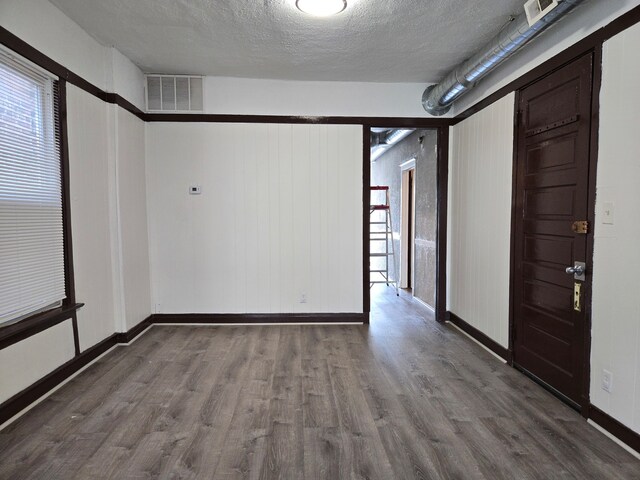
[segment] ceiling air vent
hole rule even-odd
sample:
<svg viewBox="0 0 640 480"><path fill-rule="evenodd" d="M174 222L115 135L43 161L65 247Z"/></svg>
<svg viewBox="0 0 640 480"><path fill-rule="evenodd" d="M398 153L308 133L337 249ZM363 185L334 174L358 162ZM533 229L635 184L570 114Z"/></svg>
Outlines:
<svg viewBox="0 0 640 480"><path fill-rule="evenodd" d="M199 76L181 75L146 75L147 112L203 112L203 77Z"/></svg>
<svg viewBox="0 0 640 480"><path fill-rule="evenodd" d="M558 0L529 0L525 3L524 7L529 25L532 26L554 9L558 6Z"/></svg>

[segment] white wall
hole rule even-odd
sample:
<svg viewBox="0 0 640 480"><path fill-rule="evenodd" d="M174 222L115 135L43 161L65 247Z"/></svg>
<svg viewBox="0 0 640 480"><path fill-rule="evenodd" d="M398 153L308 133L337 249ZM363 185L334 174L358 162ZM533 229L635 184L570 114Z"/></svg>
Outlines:
<svg viewBox="0 0 640 480"><path fill-rule="evenodd" d="M46 330L8 347L0 350L0 404L16 393L31 385L39 379L67 361L73 358L75 353L71 320L67 320Z"/></svg>
<svg viewBox="0 0 640 480"><path fill-rule="evenodd" d="M605 43L603 53L603 82L601 96L595 236L593 275L591 385L591 403L635 431L640 433L640 307L636 300L640 284L634 268L640 264L640 251L637 247L640 229L637 219L640 206L640 164L637 157L640 150L640 138L637 133L637 126L640 122L640 95L636 87L636 79L640 77L640 58L637 53L640 42L640 25L636 25ZM509 233L507 216L511 203L510 193L498 188L493 197L464 201L466 197L476 198L480 190L487 193L499 185L510 187L510 170L507 178L505 169L510 165L513 140L512 110L498 114L496 104L452 128L451 149L449 242L449 309L506 347L508 336L508 286L500 275L499 287L493 288L496 276L477 269L477 262L497 260L508 273ZM478 227L470 227L466 237L460 230L475 219L469 216L476 207L492 214L502 211L501 233L492 237L489 244ZM475 159L492 175L491 179L479 177L473 166L460 164L464 158ZM610 394L601 389L603 368L613 373L613 390ZM604 224L603 211L611 201L614 205L614 225ZM493 304L500 307L491 316L481 313ZM513 96L499 102L508 102L513 108ZM460 183L464 181L477 177L477 183ZM499 167L495 165L496 158L504 158ZM482 127L482 115L487 123Z"/></svg>
<svg viewBox="0 0 640 480"><path fill-rule="evenodd" d="M115 92L143 111L146 109L145 90L144 91L145 79L143 72L124 55L114 48L110 48L111 59L112 77L111 84L107 86L107 91Z"/></svg>
<svg viewBox="0 0 640 480"><path fill-rule="evenodd" d="M503 87L590 34L608 24L624 13L640 4L640 0L590 0L576 10L553 28L545 33L522 51L512 58L504 65L481 81L479 85L455 104L453 113L457 115L487 96Z"/></svg>
<svg viewBox="0 0 640 480"><path fill-rule="evenodd" d="M450 147L448 253L448 310L455 314L502 345L508 348L509 312L510 242L513 147L514 94L510 94L477 114L451 128Z"/></svg>
<svg viewBox="0 0 640 480"><path fill-rule="evenodd" d="M117 106L108 104L71 85L67 85L67 96L71 213L76 299L86 305L78 311L78 330L81 351L86 350L116 332L128 331L151 314L145 178L145 125L141 120ZM0 403L74 357L73 332L69 320L0 351Z"/></svg>
<svg viewBox="0 0 640 480"><path fill-rule="evenodd" d="M108 132L110 128L109 105L93 96L69 84L67 93L68 101L68 125L72 231L76 294L77 300L86 304L78 313L78 326L81 350L86 349L114 333L114 306L116 301L112 266L115 261L112 250L110 199L110 179L112 175L109 153L111 147Z"/></svg>
<svg viewBox="0 0 640 480"><path fill-rule="evenodd" d="M362 127L352 126L149 123L147 127L147 164L151 262L154 300L158 313L217 313L362 312ZM202 195L188 195L190 184L201 185ZM299 303L304 292L308 303Z"/></svg>
<svg viewBox="0 0 640 480"><path fill-rule="evenodd" d="M108 78L107 65L107 50L91 37L80 27L65 15L56 7L46 0L3 0L0 4L0 17L2 21L2 26L40 51L97 86L104 89Z"/></svg>
<svg viewBox="0 0 640 480"><path fill-rule="evenodd" d="M597 202L595 236L593 295L591 397L593 404L634 430L640 433L640 305L637 300L640 284L637 270L640 265L640 250L638 246L640 227L638 220L640 209L640 163L638 155L640 151L640 136L637 131L640 120L640 94L637 88L637 80L640 76L640 25L636 25L606 43L603 52L603 81L601 93L600 132L600 145L597 178ZM608 393L601 389L603 368L613 373L613 391ZM603 224L603 212L608 202L614 202L614 225Z"/></svg>
<svg viewBox="0 0 640 480"><path fill-rule="evenodd" d="M294 81L219 77L205 77L205 112L211 114L285 115L304 116L377 116L420 117L429 116L421 106L421 97L426 85L421 83L395 83L332 82Z"/></svg>
<svg viewBox="0 0 640 480"><path fill-rule="evenodd" d="M68 69L79 75L91 83L104 90L118 93L139 108L144 109L143 74L130 60L114 49L103 46L47 0L1 0L0 5L0 17L3 27Z"/></svg>
<svg viewBox="0 0 640 480"><path fill-rule="evenodd" d="M117 112L117 168L119 248L121 255L122 290L124 299L124 320L117 331L127 331L151 315L151 286L148 243L145 160L145 124L139 118L118 107Z"/></svg>

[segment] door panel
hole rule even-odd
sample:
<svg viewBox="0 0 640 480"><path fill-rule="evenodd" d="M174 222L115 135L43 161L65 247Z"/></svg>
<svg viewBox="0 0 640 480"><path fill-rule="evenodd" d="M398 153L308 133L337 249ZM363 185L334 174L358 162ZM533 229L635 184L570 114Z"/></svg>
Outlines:
<svg viewBox="0 0 640 480"><path fill-rule="evenodd" d="M574 277L564 271L578 261L587 262L587 235L574 233L572 229L573 222L587 220L588 205L593 59L590 53L520 91L517 144L514 282L514 363L563 395L571 403L578 407L584 403L585 352L589 327L584 309L580 312L574 310ZM591 275L587 275L583 290L589 287Z"/></svg>

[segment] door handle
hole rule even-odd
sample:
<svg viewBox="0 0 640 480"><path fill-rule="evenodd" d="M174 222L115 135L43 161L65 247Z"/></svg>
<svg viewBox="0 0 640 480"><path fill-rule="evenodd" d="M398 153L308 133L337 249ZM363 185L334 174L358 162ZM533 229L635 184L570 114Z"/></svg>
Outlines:
<svg viewBox="0 0 640 480"><path fill-rule="evenodd" d="M586 272L585 271L584 269L585 268L580 265L574 265L576 266L566 268L566 273L569 274L577 275L581 275Z"/></svg>
<svg viewBox="0 0 640 480"><path fill-rule="evenodd" d="M586 264L583 262L574 262L574 266L565 268L566 274L574 275L574 279L583 281L587 278L585 277L586 271Z"/></svg>

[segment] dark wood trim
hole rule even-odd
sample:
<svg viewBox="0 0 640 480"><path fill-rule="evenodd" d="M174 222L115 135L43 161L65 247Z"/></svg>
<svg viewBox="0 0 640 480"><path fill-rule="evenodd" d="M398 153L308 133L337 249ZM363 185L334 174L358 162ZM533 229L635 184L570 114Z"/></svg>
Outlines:
<svg viewBox="0 0 640 480"><path fill-rule="evenodd" d="M589 405L589 409L588 417L594 422L620 440L634 450L640 453L640 435L631 429L593 405Z"/></svg>
<svg viewBox="0 0 640 480"><path fill-rule="evenodd" d="M146 121L146 114L141 110L123 97L116 93L106 93L106 100L108 103L115 104L131 113L136 116L142 121Z"/></svg>
<svg viewBox="0 0 640 480"><path fill-rule="evenodd" d="M570 407L579 412L580 412L582 407L577 403L532 373L517 364L517 362L514 357L511 363L514 368L526 376L534 382L566 404Z"/></svg>
<svg viewBox="0 0 640 480"><path fill-rule="evenodd" d="M449 127L438 127L437 136L437 220L436 245L436 294L435 317L438 322L445 322L447 318L447 307L446 303L447 293L447 265L448 191L449 153Z"/></svg>
<svg viewBox="0 0 640 480"><path fill-rule="evenodd" d="M129 343L143 332L152 325L152 321L153 315L150 315L144 320L126 332L122 332L117 334L117 342L120 344L127 344Z"/></svg>
<svg viewBox="0 0 640 480"><path fill-rule="evenodd" d="M516 241L517 199L518 188L517 177L517 171L518 151L517 146L518 130L520 115L519 107L520 103L520 91L515 91L515 99L513 125L513 142L512 165L511 219L510 230L509 292L509 325L508 329L509 339L509 351L514 352L515 334L515 308L514 304L515 288L515 281L514 283L516 264L515 259L517 243ZM513 354L510 363L513 367Z"/></svg>
<svg viewBox="0 0 640 480"><path fill-rule="evenodd" d="M434 128L451 125L452 118L414 117L370 117L348 116L297 116L275 115L246 115L224 114L193 114L147 113L144 118L149 122L183 122L244 123L274 123L297 124L321 124L354 125L375 126L395 128Z"/></svg>
<svg viewBox="0 0 640 480"><path fill-rule="evenodd" d="M68 305L37 314L15 323L0 327L0 350L14 344L43 331L73 317L76 311L85 304L79 303L72 305Z"/></svg>
<svg viewBox="0 0 640 480"><path fill-rule="evenodd" d="M371 126L363 126L363 143L362 166L363 170L362 175L363 180L362 195L363 212L362 223L362 229L363 241L362 245L363 257L363 312L368 315L365 324L369 324L370 302L370 219L371 215L370 208L370 198L371 193L370 189L371 167Z"/></svg>
<svg viewBox="0 0 640 480"><path fill-rule="evenodd" d="M540 65L527 72L520 77L486 97L453 118L452 125L459 123L494 103L510 93L521 89L594 49L600 49L605 41L640 22L640 5L587 36Z"/></svg>
<svg viewBox="0 0 640 480"><path fill-rule="evenodd" d="M158 324L174 323L217 324L254 324L277 323L349 323L362 324L367 322L369 317L368 313L316 313L248 314L219 314L215 313L205 314L185 313L187 314L153 314L151 318L151 323Z"/></svg>
<svg viewBox="0 0 640 480"><path fill-rule="evenodd" d="M74 312L71 319L72 323L73 336L74 342L74 346L75 354L77 357L81 353L79 340L78 323L77 318L77 314L78 313Z"/></svg>
<svg viewBox="0 0 640 480"><path fill-rule="evenodd" d="M75 351L79 354L79 345L76 312L83 304L76 303L73 258L73 251L71 221L70 178L67 120L67 110L66 81L60 78L55 84L54 107L57 119L57 128L60 141L61 195L62 200L63 239L64 257L65 297L61 307L30 316L15 323L0 328L0 349L3 349L64 321L72 318Z"/></svg>
<svg viewBox="0 0 640 480"><path fill-rule="evenodd" d="M592 316L593 265L595 232L597 228L596 221L596 186L599 145L600 109L600 95L602 80L602 45L598 45L594 50L592 59L593 63L591 109L591 126L589 156L588 203L587 220L591 228L587 237L586 256L585 260L590 270L587 274L592 278L585 285L584 299L586 312L584 329L585 347L583 362L584 367L583 380L582 403L581 414L587 419L589 415L591 372Z"/></svg>
<svg viewBox="0 0 640 480"><path fill-rule="evenodd" d="M61 184L62 192L64 259L65 291L66 296L65 305L76 305L72 234L71 217L70 171L69 158L69 152L67 119L68 115L67 110L67 93L65 80L59 80L57 83L57 102L56 106L58 114L58 128L60 139Z"/></svg>
<svg viewBox="0 0 640 480"><path fill-rule="evenodd" d="M640 6L637 6L615 19L602 29L602 40L603 42L615 36L625 30L635 25L640 22Z"/></svg>
<svg viewBox="0 0 640 480"><path fill-rule="evenodd" d="M55 107L57 109L58 129L60 140L60 150L61 176L63 232L64 255L65 299L62 306L76 305L75 284L75 274L73 256L73 247L71 217L70 169L69 157L67 96L66 80L61 79L56 82L57 94L57 99ZM78 311L74 310L71 317L75 355L80 355L80 343L77 316Z"/></svg>
<svg viewBox="0 0 640 480"><path fill-rule="evenodd" d="M3 27L0 27L0 43L32 62L64 80L104 101L107 101L107 95L104 91L68 69L59 63L55 61L27 43Z"/></svg>
<svg viewBox="0 0 640 480"><path fill-rule="evenodd" d="M5 422L45 395L51 390L59 385L89 363L117 344L117 334L114 334L70 360L33 384L7 400L0 405L0 424Z"/></svg>
<svg viewBox="0 0 640 480"><path fill-rule="evenodd" d="M78 371L117 344L127 344L146 330L152 323L153 316L149 316L127 332L115 333L92 347L80 353L76 335L74 335L74 343L76 351L75 357L53 371L30 386L15 395L0 405L0 424L5 422L48 393ZM73 323L74 333L77 329L76 311L74 309L69 315L48 326L43 328L39 331L71 318ZM13 343L27 337L15 337ZM0 349L5 347L4 343L0 343Z"/></svg>
<svg viewBox="0 0 640 480"><path fill-rule="evenodd" d="M145 121L145 113L137 107L116 93L109 93L94 85L44 54L21 39L3 27L0 27L0 42L4 45L18 54L60 78L60 83L68 82L90 94L108 103L116 104ZM66 102L61 104L66 106Z"/></svg>
<svg viewBox="0 0 640 480"><path fill-rule="evenodd" d="M155 113L151 114L143 112L118 94L105 92L36 49L3 27L0 27L0 43L52 73L104 101L119 105L146 122L212 122L235 123L288 123L321 124L354 124L396 127L435 128L454 125L487 107L508 94L519 89L540 78L544 73L558 68L596 47L601 46L603 42L632 26L640 22L640 5L604 26L502 88L478 102L454 118L418 117L371 117L299 116L208 114L171 114Z"/></svg>
<svg viewBox="0 0 640 480"><path fill-rule="evenodd" d="M447 312L448 321L455 325L501 358L505 359L508 364L511 364L512 360L512 352L495 341L479 330L472 326L452 312Z"/></svg>

